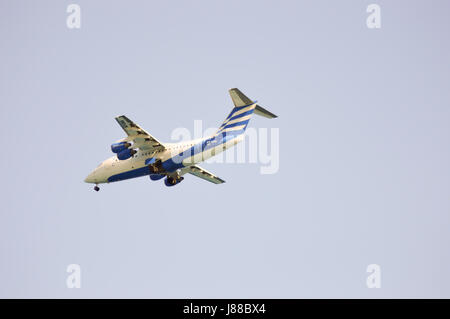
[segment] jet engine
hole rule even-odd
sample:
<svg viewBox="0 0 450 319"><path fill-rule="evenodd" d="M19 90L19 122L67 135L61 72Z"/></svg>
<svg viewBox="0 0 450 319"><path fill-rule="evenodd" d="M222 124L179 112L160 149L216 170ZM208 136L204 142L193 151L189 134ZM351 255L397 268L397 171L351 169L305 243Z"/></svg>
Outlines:
<svg viewBox="0 0 450 319"><path fill-rule="evenodd" d="M165 175L157 174L151 174L149 175L150 179L154 181L159 180L165 177Z"/></svg>
<svg viewBox="0 0 450 319"><path fill-rule="evenodd" d="M117 154L117 158L120 160L124 160L128 159L133 156L136 152L136 150L127 148L121 151Z"/></svg>
<svg viewBox="0 0 450 319"><path fill-rule="evenodd" d="M169 176L164 180L165 185L169 187L173 186L181 182L184 178L185 177L179 177L177 178Z"/></svg>
<svg viewBox="0 0 450 319"><path fill-rule="evenodd" d="M130 143L126 142L121 142L119 143L115 143L111 145L111 151L114 153L119 153L124 150L130 147L131 145Z"/></svg>

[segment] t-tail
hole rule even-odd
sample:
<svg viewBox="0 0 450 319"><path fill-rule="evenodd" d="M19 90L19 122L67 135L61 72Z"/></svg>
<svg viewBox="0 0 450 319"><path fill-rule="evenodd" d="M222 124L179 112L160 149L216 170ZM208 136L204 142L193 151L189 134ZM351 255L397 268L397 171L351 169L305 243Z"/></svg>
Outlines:
<svg viewBox="0 0 450 319"><path fill-rule="evenodd" d="M204 139L189 150L176 156L180 158L172 157L185 166L190 166L206 160L220 153L242 141L245 135L244 134L248 124L253 114L260 115L269 118L276 118L277 116L258 105L256 101L252 101L237 88L228 90L235 106L231 112L221 125L216 133Z"/></svg>
<svg viewBox="0 0 450 319"><path fill-rule="evenodd" d="M229 92L235 106L219 128L215 135L221 134L228 136L236 136L240 135L244 133L251 118L253 114L256 114L268 118L276 118L277 116L258 105L257 101L253 101L243 94L240 90L236 88L231 88Z"/></svg>

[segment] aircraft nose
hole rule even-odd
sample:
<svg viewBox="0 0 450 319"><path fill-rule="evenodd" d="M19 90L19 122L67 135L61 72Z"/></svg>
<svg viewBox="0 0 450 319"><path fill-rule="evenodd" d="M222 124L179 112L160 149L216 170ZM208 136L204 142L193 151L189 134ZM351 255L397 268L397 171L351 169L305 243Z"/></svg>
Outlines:
<svg viewBox="0 0 450 319"><path fill-rule="evenodd" d="M91 172L85 179L84 182L89 183L95 183L95 171Z"/></svg>

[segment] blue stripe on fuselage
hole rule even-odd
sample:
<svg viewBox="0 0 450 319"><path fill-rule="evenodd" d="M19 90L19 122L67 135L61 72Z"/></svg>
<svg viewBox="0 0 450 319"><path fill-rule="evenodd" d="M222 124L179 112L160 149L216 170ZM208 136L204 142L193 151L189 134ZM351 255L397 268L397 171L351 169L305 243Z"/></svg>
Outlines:
<svg viewBox="0 0 450 319"><path fill-rule="evenodd" d="M225 120L226 121L231 118L234 114L240 110L242 110L242 109L252 105L256 103L252 103L252 104L245 105L240 107L234 107L230 113ZM253 110L252 111L253 113Z"/></svg>
<svg viewBox="0 0 450 319"><path fill-rule="evenodd" d="M229 128L243 125L247 125L249 121L250 120L243 120L245 121L237 122L232 124L228 124L225 126L224 126L223 130L227 128Z"/></svg>
<svg viewBox="0 0 450 319"><path fill-rule="evenodd" d="M151 174L148 166L144 166L144 167L139 168L128 171L114 175L113 175L108 178L108 182L114 182L143 176Z"/></svg>
<svg viewBox="0 0 450 319"><path fill-rule="evenodd" d="M243 117L247 115L249 115L253 113L254 111L254 109L251 109L251 110L244 112L240 114L234 116L230 118L230 122L231 121L238 118Z"/></svg>

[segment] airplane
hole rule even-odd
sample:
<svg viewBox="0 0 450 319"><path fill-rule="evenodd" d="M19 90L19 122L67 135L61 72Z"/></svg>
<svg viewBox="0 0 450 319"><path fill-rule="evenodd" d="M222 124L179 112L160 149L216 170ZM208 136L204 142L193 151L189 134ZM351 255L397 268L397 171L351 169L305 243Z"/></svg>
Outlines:
<svg viewBox="0 0 450 319"><path fill-rule="evenodd" d="M277 116L258 105L256 101L252 101L237 88L233 88L228 91L235 106L214 135L204 138L176 143L162 143L132 121L123 115L115 118L128 136L111 144L111 150L115 155L105 160L86 177L85 182L95 184L94 191L100 191L99 184L115 182L148 175L154 181L165 178L164 182L166 186L175 186L183 180L186 173L193 175L215 184L221 184L225 181L197 165L201 162L224 151L240 142L244 139L244 134L250 119L255 114L268 118L276 118Z"/></svg>

